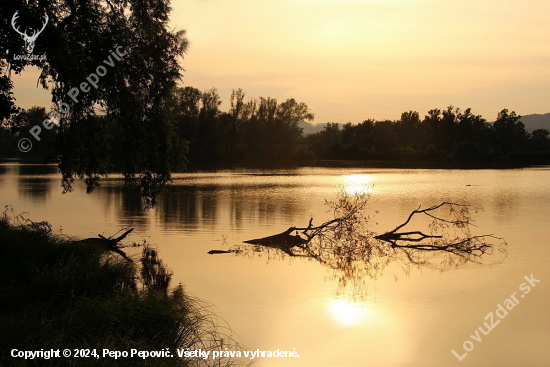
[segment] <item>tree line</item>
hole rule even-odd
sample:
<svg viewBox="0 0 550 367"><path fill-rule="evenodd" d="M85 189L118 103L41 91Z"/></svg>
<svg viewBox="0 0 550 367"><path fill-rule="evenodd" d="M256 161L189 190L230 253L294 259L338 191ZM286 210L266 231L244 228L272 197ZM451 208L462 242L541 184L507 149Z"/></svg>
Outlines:
<svg viewBox="0 0 550 367"><path fill-rule="evenodd" d="M355 125L348 123L341 128L335 123L327 123L321 132L307 136L308 148L319 159L362 159L416 162L432 162L436 161L451 163L469 162L486 163L504 162L515 163L550 163L550 144L549 131L545 129L537 129L531 133L527 132L520 116L506 109L499 112L494 122L489 122L480 115L473 114L470 108L463 110L450 106L445 109L432 109L421 119L419 113L415 111L402 112L400 120L387 120L377 121L369 119Z"/></svg>
<svg viewBox="0 0 550 367"><path fill-rule="evenodd" d="M221 98L215 88L204 91L191 87L174 88L171 95L162 108L170 123L169 129L165 130L169 147L164 157L175 171L182 170L188 163L197 168L212 165L225 165L244 160L253 161L294 160L307 151L307 142L303 137L299 122L314 120L305 103L299 103L293 98L281 102L269 97L252 98L245 101L245 94L240 88L231 94L229 111L225 112L220 111ZM61 129L57 126L42 133L40 142L34 142L32 151L25 153L17 152L17 140L30 135L29 130L49 117L45 107L33 107L15 115L1 126L0 135L2 142L1 156L13 156L58 159L62 154L65 162L86 160L92 168L107 171L109 166L115 169L133 158L125 153L121 125L125 124L120 117L108 113L91 117L83 123L75 124L69 129ZM146 135L140 143L147 146ZM162 129L164 126L151 126L152 129ZM135 156L136 150L132 149L131 154Z"/></svg>
<svg viewBox="0 0 550 367"><path fill-rule="evenodd" d="M313 115L306 104L291 98L281 103L271 97L247 98L242 89L232 90L228 112L220 110L221 98L215 88L204 91L188 86L174 89L163 109L170 128L165 130L167 146L162 152L146 150L147 154L164 154L153 161L165 160L173 171L182 170L187 166L194 168L230 166L236 163L292 162L301 163L317 160L376 160L401 162L489 163L500 162L527 163L549 163L550 151L549 130L543 129L527 132L520 116L504 108L493 123L467 109L463 111L452 106L431 110L422 119L417 111L402 112L400 120L366 120L358 124L346 123L341 129L338 123L327 123L320 132L304 136L299 122L314 120ZM48 115L44 107L34 107L17 114L0 129L1 148L0 153L3 157L16 155L58 160L63 156L62 164L77 166L85 161L84 170L102 172L119 169L130 164L137 150L125 151L121 117L107 113L88 118L86 122L61 133L57 128L47 131L30 153L17 153L17 140L28 134L31 127L42 122ZM147 146L149 142L142 137L140 145ZM164 127L151 125L152 130Z"/></svg>
<svg viewBox="0 0 550 367"><path fill-rule="evenodd" d="M76 3L72 0L46 1L14 0L0 3L0 32L7 35L0 44L0 157L49 158L57 162L63 176L64 189L69 192L75 179L84 180L90 192L109 171L121 172L127 182L140 185L146 198L170 179L172 172L209 166L228 166L242 162L310 162L316 159L359 159L422 162L442 161L548 163L549 146L548 129L527 133L517 114L504 110L499 113L496 122L490 123L466 110L462 112L452 107L442 110L435 109L422 119L416 111L406 112L396 121L367 120L357 125L347 124L341 129L335 123L327 123L321 133L303 136L300 122L314 120L307 104L291 99L281 102L271 98L246 99L241 89L233 91L228 112L220 111L221 98L215 89L203 91L191 87L177 88L183 74L181 60L189 48L184 30L173 30L169 25L171 10L169 0L146 2L139 0L117 1L94 0ZM69 102L70 111L60 116L59 125L49 130L43 129L38 142L28 131L49 116L45 108L35 107L25 111L16 105L11 76L20 74L29 66L37 67L41 72L37 83L50 90L54 107ZM16 11L22 23L31 26L41 23L45 15L49 20L33 52L46 57L34 60L15 56L25 53L25 41L14 34L11 22ZM99 83L84 93L81 82L87 80L115 50L124 50L124 57L102 72ZM18 142L26 136L35 145L29 153L18 152ZM74 104L68 96L77 85L83 92Z"/></svg>

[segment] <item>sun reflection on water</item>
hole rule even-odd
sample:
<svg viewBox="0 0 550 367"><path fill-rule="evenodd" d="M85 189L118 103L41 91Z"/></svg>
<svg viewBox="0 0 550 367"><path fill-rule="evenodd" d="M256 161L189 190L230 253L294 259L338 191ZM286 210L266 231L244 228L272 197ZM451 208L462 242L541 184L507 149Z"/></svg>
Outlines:
<svg viewBox="0 0 550 367"><path fill-rule="evenodd" d="M373 317L372 310L368 308L362 303L353 303L342 300L331 300L326 306L327 311L332 318L339 326L344 327L357 326L365 322Z"/></svg>
<svg viewBox="0 0 550 367"><path fill-rule="evenodd" d="M344 177L344 190L349 194L354 195L358 194L371 192L373 188L374 183L374 179L372 176L365 174L353 174Z"/></svg>

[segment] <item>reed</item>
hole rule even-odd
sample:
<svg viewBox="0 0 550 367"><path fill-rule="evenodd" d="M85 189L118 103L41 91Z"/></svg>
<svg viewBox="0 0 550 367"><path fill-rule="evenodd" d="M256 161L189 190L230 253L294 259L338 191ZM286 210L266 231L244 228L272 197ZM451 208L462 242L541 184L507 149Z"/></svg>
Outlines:
<svg viewBox="0 0 550 367"><path fill-rule="evenodd" d="M210 360L176 358L176 349L184 348L197 349L239 348L229 328L222 327L208 305L204 302L186 294L181 285L169 288L171 274L158 258L158 252L148 247L144 248L141 262L124 260L119 256L99 247L54 235L48 222L33 222L8 210L0 220L0 331L0 365L9 366L211 366L231 366L237 363L232 360ZM11 349L26 350L95 349L101 358L60 358L28 360L10 357ZM159 351L168 348L174 357L169 358L122 358L117 360L101 357L102 350L127 351L134 349L145 351Z"/></svg>

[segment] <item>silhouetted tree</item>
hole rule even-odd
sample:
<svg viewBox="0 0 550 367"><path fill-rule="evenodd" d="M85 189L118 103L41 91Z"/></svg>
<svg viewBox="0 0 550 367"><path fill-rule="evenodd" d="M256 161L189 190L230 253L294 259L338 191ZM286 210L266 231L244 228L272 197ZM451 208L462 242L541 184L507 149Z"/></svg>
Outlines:
<svg viewBox="0 0 550 367"><path fill-rule="evenodd" d="M211 89L204 91L201 96L201 105L198 122L199 122L197 133L194 140L192 141L194 158L200 161L216 161L220 155L220 149L219 145L220 141L219 116L220 112L218 107L221 105L221 99L216 88L211 88Z"/></svg>
<svg viewBox="0 0 550 367"><path fill-rule="evenodd" d="M229 163L232 163L234 158L234 149L240 134L242 133L242 126L253 112L253 102L244 103L245 94L240 88L232 91L230 102L230 109L224 121L226 148L224 152L227 156Z"/></svg>
<svg viewBox="0 0 550 367"><path fill-rule="evenodd" d="M303 140L302 133L302 129L298 126L298 122L303 121L310 121L314 117L305 103L299 103L293 99L289 99L279 105L276 99L260 97L259 100L250 100L245 107L247 118L242 124L243 129L242 133L247 152L247 156L251 159L268 160L287 160L293 158L297 152L296 147L300 145Z"/></svg>
<svg viewBox="0 0 550 367"><path fill-rule="evenodd" d="M547 129L537 129L532 132L530 138L530 142L529 146L531 151L550 151L550 131Z"/></svg>
<svg viewBox="0 0 550 367"><path fill-rule="evenodd" d="M18 134L20 136L28 136L31 128L36 125L41 125L48 115L44 107L33 106L27 110L22 111L12 119L14 122L14 129ZM27 153L23 153L25 158L30 157L43 161L56 159L55 158L54 140L57 134L58 127L54 125L49 130L44 128L40 135L40 143L34 144L33 149Z"/></svg>
<svg viewBox="0 0 550 367"><path fill-rule="evenodd" d="M502 156L505 156L510 153L515 151L522 150L526 145L528 139L528 135L525 129L525 125L519 120L522 118L513 111L509 113L508 109L504 109L498 113L497 120L494 122L493 127L496 134L497 144L497 148Z"/></svg>
<svg viewBox="0 0 550 367"><path fill-rule="evenodd" d="M136 180L152 187L167 181L174 166L173 156L182 156L186 146L174 133L170 102L171 92L181 74L179 59L188 47L183 31L173 33L168 26L170 10L169 0L161 0L153 2L137 0L62 0L53 2L40 0L13 0L0 2L0 10L3 20L0 24L1 34L13 34L10 19L17 10L22 19L38 19L47 14L49 21L33 53L47 55L45 60L14 60L13 55L23 53L24 41L19 37L3 37L0 43L0 60L9 60L12 73L19 74L28 66L37 66L41 71L39 82L44 88L51 87L52 101L57 107L64 102L69 104L71 110L61 117L58 137L61 142L58 155L66 189L70 190L75 177L86 178L88 183L96 183L103 173L102 168L113 159L107 154L89 156L84 153L98 142L87 140L82 150L63 151L72 144L66 141L75 135L70 130L86 128L78 125L95 121L93 117L106 113L112 116L112 124L119 130L117 143L121 147L124 176L129 180ZM80 92L75 102L66 94L73 88L78 88L93 72L99 80L89 90ZM3 96L9 100L11 84L2 79ZM3 107L4 117L12 112ZM97 158L102 162L88 162Z"/></svg>
<svg viewBox="0 0 550 367"><path fill-rule="evenodd" d="M415 111L402 112L402 114L399 123L400 132L399 136L400 144L402 148L414 148L416 145L417 130L420 124L419 113Z"/></svg>
<svg viewBox="0 0 550 367"><path fill-rule="evenodd" d="M331 123L329 122L323 126L323 130L317 133L309 135L307 138L310 148L318 159L328 158L332 158L329 150L331 146L333 147L338 145L341 146L341 134L339 126L337 123Z"/></svg>
<svg viewBox="0 0 550 367"><path fill-rule="evenodd" d="M442 135L443 145L446 149L449 154L459 141L458 126L457 116L460 112L460 109L454 109L454 106L448 106L447 109L442 111Z"/></svg>
<svg viewBox="0 0 550 367"><path fill-rule="evenodd" d="M395 122L390 120L384 120L382 121L377 121L374 125L371 133L372 135L372 140L375 147L376 151L381 152L387 151L398 148L398 139L397 130L394 128L397 126Z"/></svg>
<svg viewBox="0 0 550 367"><path fill-rule="evenodd" d="M440 109L433 109L428 111L423 120L420 127L420 132L419 134L421 143L425 146L433 145L435 151L441 151L444 149L443 132L442 115Z"/></svg>
<svg viewBox="0 0 550 367"><path fill-rule="evenodd" d="M12 92L13 84L10 78L7 74L6 70L7 64L6 60L0 58L0 127L7 128L11 127L10 121L11 117L19 112L20 110L15 104L15 99ZM0 42L6 42L4 39ZM2 48L0 45L0 52Z"/></svg>

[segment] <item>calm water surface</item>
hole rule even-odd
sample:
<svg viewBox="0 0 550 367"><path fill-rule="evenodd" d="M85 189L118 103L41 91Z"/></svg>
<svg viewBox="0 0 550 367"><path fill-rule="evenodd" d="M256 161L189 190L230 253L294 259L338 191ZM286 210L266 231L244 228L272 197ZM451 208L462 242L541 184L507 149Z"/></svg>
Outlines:
<svg viewBox="0 0 550 367"><path fill-rule="evenodd" d="M157 244L163 259L174 272L174 281L183 283L188 292L209 302L250 350L297 350L300 356L296 359L260 359L255 366L325 366L329 367L400 366L550 366L550 274L548 263L550 256L550 167L509 170L429 170L309 168L286 170L247 170L178 174L154 210L142 210L138 193L123 188L120 177L110 177L90 196L79 183L72 194L61 194L60 177L55 166L47 166L0 163L0 204L12 205L16 213L27 212L32 220L48 220L56 231L80 237L94 237L99 233L111 235L124 227L135 227L131 240ZM333 198L341 188L351 193L366 189L372 193L368 214L373 214L372 231L380 232L393 229L420 205L426 206L448 201L480 205L485 209L477 214L475 234L491 233L506 238L509 254L502 263L491 265L468 264L444 271L428 268L406 270L397 264L390 264L376 279L366 278L362 289L339 288L331 270L318 263L298 258L277 259L260 253L252 257L232 255L207 255L210 249L226 249L243 241L282 232L291 226L306 226L312 216L316 224L329 218L324 200ZM485 322L484 317L513 293L521 294L519 286L530 273L540 281L487 336L480 334L482 342L473 341L470 337ZM461 362L450 352L464 353L463 342L472 340L474 348ZM129 254L139 255L139 249L128 249Z"/></svg>

